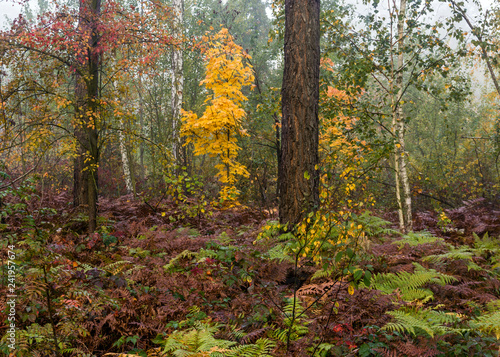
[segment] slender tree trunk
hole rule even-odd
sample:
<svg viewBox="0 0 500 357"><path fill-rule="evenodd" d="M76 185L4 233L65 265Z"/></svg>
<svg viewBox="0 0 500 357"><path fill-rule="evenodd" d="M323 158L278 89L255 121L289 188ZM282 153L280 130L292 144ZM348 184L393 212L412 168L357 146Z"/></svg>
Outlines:
<svg viewBox="0 0 500 357"><path fill-rule="evenodd" d="M145 176L147 176L147 172L145 172L144 159L144 138L146 134L147 136L144 126L145 125L144 120L144 105L143 94L142 73L139 73L139 83L138 90L139 104L138 102L139 109L139 113L140 131L141 139L139 145L139 155L140 173L139 175L142 180ZM143 4L142 0L140 2L140 10L141 22L143 18Z"/></svg>
<svg viewBox="0 0 500 357"><path fill-rule="evenodd" d="M139 101L139 114L140 134L142 138L145 135L144 124L144 113L142 96L140 94ZM144 160L144 141L141 137L141 140L139 146L139 158L140 168L141 166L140 175L142 179L145 173ZM139 86L140 90L142 90L142 80L140 75L139 80L140 85Z"/></svg>
<svg viewBox="0 0 500 357"><path fill-rule="evenodd" d="M89 232L94 232L96 228L97 224L98 182L98 166L99 160L98 133L97 126L99 107L98 101L99 97L99 67L100 57L97 50L99 43L98 22L100 14L101 4L101 0L90 0L92 18L91 25L91 41L88 54L89 62L90 81L88 87L88 106L90 109L90 124L87 128L88 132L89 148L89 190L88 194L89 200Z"/></svg>
<svg viewBox="0 0 500 357"><path fill-rule="evenodd" d="M75 77L75 119L74 132L77 148L76 147L77 152L74 161L73 204L74 207L78 207L81 205L88 205L88 172L84 170L84 161L87 150L86 146L85 125L86 121L85 117L86 109L86 85L81 76L77 73Z"/></svg>
<svg viewBox="0 0 500 357"><path fill-rule="evenodd" d="M130 194L134 192L133 182L130 167L126 145L125 141L124 128L123 120L120 119L119 126L119 143L122 163L127 193Z"/></svg>
<svg viewBox="0 0 500 357"><path fill-rule="evenodd" d="M280 196L279 203L280 223L284 224L288 223L294 225L301 221L305 214L316 209L319 204L319 178L318 169L319 157L318 153L319 133L318 107L319 95L320 31L319 17L320 11L320 0L285 0L285 17L284 72L282 90L282 112L281 155L279 171Z"/></svg>
<svg viewBox="0 0 500 357"><path fill-rule="evenodd" d="M183 69L183 53L182 48L183 24L184 0L173 0L172 5L175 13L174 20L174 36L179 45L173 50L172 59L172 114L172 129L173 153L175 161L181 166L185 164L183 157L182 142L180 135L180 131L181 119L180 121L183 96L183 86L184 82Z"/></svg>
<svg viewBox="0 0 500 357"><path fill-rule="evenodd" d="M403 109L401 104L403 92L403 78L404 56L404 26L406 18L406 10L407 0L401 0L398 15L398 39L397 48L398 54L397 59L396 70L395 86L393 90L393 132L395 136L395 160L396 182L396 192L398 204L398 209L400 225L401 230L405 233L412 231L412 211L411 192L407 172L407 161L405 149L405 141L404 137L405 129Z"/></svg>
<svg viewBox="0 0 500 357"><path fill-rule="evenodd" d="M97 51L99 35L98 30L98 23L101 4L100 0L80 0L80 21L79 26L82 33L90 32L89 41L86 46L85 57L81 54L78 65L81 71L88 71L88 77L76 75L75 100L76 112L75 135L78 142L78 150L74 165L74 206L87 205L89 220L89 232L93 232L96 228L97 222L97 205L98 177L97 173L99 160L98 133L97 126L99 103L99 55Z"/></svg>
<svg viewBox="0 0 500 357"><path fill-rule="evenodd" d="M276 199L279 199L280 195L280 188L281 166L281 136L279 119L277 114L274 114L275 129L276 147L277 170L277 179L275 195L276 195Z"/></svg>
<svg viewBox="0 0 500 357"><path fill-rule="evenodd" d="M398 208L398 215L400 230L404 230L405 225L403 205L402 201L401 192L399 162L399 155L400 157L399 151L396 144L394 155L394 165L395 181L396 197ZM395 112L393 114L393 126L395 135L395 131L397 123L397 116Z"/></svg>

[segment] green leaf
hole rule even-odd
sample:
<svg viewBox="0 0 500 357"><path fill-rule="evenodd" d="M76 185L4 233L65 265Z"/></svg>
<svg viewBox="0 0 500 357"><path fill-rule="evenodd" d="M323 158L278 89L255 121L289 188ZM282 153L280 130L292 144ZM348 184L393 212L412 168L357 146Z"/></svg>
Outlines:
<svg viewBox="0 0 500 357"><path fill-rule="evenodd" d="M335 258L335 262L337 263L342 259L343 253L344 252L338 252Z"/></svg>
<svg viewBox="0 0 500 357"><path fill-rule="evenodd" d="M365 271L364 278L363 277L364 281L364 285L368 287L369 285L370 287L371 279L372 275L370 271Z"/></svg>

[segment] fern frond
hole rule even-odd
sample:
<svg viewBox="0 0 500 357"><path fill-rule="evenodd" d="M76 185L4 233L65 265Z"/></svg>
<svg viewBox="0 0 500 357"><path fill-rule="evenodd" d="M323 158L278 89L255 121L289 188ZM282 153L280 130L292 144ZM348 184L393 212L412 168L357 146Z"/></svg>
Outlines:
<svg viewBox="0 0 500 357"><path fill-rule="evenodd" d="M480 238L476 233L472 233L475 241L474 246L477 250L483 251L481 250L488 251L496 252L500 251L500 247L498 245L498 239L491 237L488 236L490 235L486 232L483 237L484 238Z"/></svg>
<svg viewBox="0 0 500 357"><path fill-rule="evenodd" d="M110 264L104 267L103 270L104 270L112 275L117 275L124 271L129 265L133 264L134 263L124 260L120 260L122 261L117 261Z"/></svg>
<svg viewBox="0 0 500 357"><path fill-rule="evenodd" d="M224 356L231 351L229 348L236 344L235 342L226 340L217 339L213 336L219 329L219 325L211 325L207 323L202 323L198 321L192 329L181 331L174 331L164 342L163 352L168 356L201 356L220 357Z"/></svg>
<svg viewBox="0 0 500 357"><path fill-rule="evenodd" d="M270 337L279 341L283 343L286 343L287 338L288 334L288 329L276 328L272 330L271 330L269 334Z"/></svg>
<svg viewBox="0 0 500 357"><path fill-rule="evenodd" d="M89 271L90 270L94 269L95 268L90 265L86 263L80 263L80 267L83 267L85 273Z"/></svg>
<svg viewBox="0 0 500 357"><path fill-rule="evenodd" d="M426 244L438 242L443 242L444 244L444 239L433 236L427 231L423 231L419 232L411 232L403 236L402 240L395 241L391 244L397 244L399 249L400 249L407 244L411 247L417 246L422 244Z"/></svg>
<svg viewBox="0 0 500 357"><path fill-rule="evenodd" d="M368 237L375 237L384 235L388 235L401 234L399 231L386 227L391 225L390 222L376 216L371 215L371 213L367 210L360 215L353 218L356 223L363 225L363 230Z"/></svg>
<svg viewBox="0 0 500 357"><path fill-rule="evenodd" d="M211 259L217 258L217 252L215 251L214 250L201 248L197 254L196 257L197 261L195 262L199 263L203 262L208 258L213 258Z"/></svg>
<svg viewBox="0 0 500 357"><path fill-rule="evenodd" d="M322 269L318 270L311 276L311 280L326 278L330 277L335 271L334 270L332 266L331 268L330 268L326 270Z"/></svg>
<svg viewBox="0 0 500 357"><path fill-rule="evenodd" d="M286 332L290 331L290 339L294 340L310 332L307 326L309 323L305 318L303 314L305 309L302 305L300 300L296 299L289 299L288 303L283 307L283 312L285 316L284 322L287 327Z"/></svg>
<svg viewBox="0 0 500 357"><path fill-rule="evenodd" d="M128 275L137 270L139 270L145 268L145 266L140 265L136 265L131 268L125 271L124 270L124 275Z"/></svg>
<svg viewBox="0 0 500 357"><path fill-rule="evenodd" d="M500 311L495 311L480 316L475 319L468 324L472 329L476 329L485 332L489 334L493 334L500 341Z"/></svg>
<svg viewBox="0 0 500 357"><path fill-rule="evenodd" d="M481 238L474 233L473 234L475 240L474 247L478 254L484 257L488 257L489 256L494 268L500 267L500 247L498 244L498 238L489 237L488 233L483 234L485 235Z"/></svg>
<svg viewBox="0 0 500 357"><path fill-rule="evenodd" d="M287 245L283 243L280 243L275 246L267 251L265 255L271 260L278 260L281 262L285 261L294 262L294 259L289 255L288 254L290 250L289 249Z"/></svg>
<svg viewBox="0 0 500 357"><path fill-rule="evenodd" d="M469 270L484 270L473 261L473 257L481 255L480 250L477 250L468 246L461 246L457 248L451 246L450 251L442 254L436 255L431 255L423 258L423 261L428 261L434 263L442 263L448 260L464 260L467 262L467 266Z"/></svg>
<svg viewBox="0 0 500 357"><path fill-rule="evenodd" d="M412 309L403 309L387 312L390 315L394 318L395 322L391 322L385 325L382 329L393 331L397 331L401 333L407 332L414 336L423 335L427 335L432 338L436 335L443 335L449 333L456 333L460 331L449 327L447 325L452 324L460 320L460 316L456 314L437 311L430 309Z"/></svg>
<svg viewBox="0 0 500 357"><path fill-rule="evenodd" d="M418 272L428 273L426 272L431 273L435 275L432 282L443 286L449 284L458 280L458 279L451 275L446 274L439 272L434 269L427 269L425 268L421 265L415 262L413 264L415 268L414 274L415 273L420 273Z"/></svg>
<svg viewBox="0 0 500 357"><path fill-rule="evenodd" d="M430 255L423 258L424 261L428 261L434 263L440 263L446 260L467 260L471 261L474 256L474 251L470 247L466 246L461 246L457 248L451 247L450 251L442 254L436 255Z"/></svg>
<svg viewBox="0 0 500 357"><path fill-rule="evenodd" d="M243 345L232 349L226 356L231 357L271 357L272 355L270 354L276 346L276 342L265 338L260 338L253 344L247 345Z"/></svg>
<svg viewBox="0 0 500 357"><path fill-rule="evenodd" d="M193 252L188 250L184 250L175 257L173 258L165 265L162 267L167 271L169 271L174 268L177 262L185 258L192 258L197 256L198 254L197 252Z"/></svg>
<svg viewBox="0 0 500 357"><path fill-rule="evenodd" d="M426 302L433 298L433 293L428 289L422 288L427 284L432 283L441 285L445 285L457 280L455 277L438 272L433 269L426 269L414 262L415 269L414 273L411 273L404 271L394 274L395 273L375 274L372 278L370 287L381 291L386 294L390 294L399 291L402 299L409 302L417 300L421 300L421 303Z"/></svg>

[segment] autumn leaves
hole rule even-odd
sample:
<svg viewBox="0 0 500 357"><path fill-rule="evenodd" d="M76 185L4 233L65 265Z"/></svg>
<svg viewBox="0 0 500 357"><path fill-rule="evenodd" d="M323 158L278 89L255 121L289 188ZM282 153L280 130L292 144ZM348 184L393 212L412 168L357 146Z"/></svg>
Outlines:
<svg viewBox="0 0 500 357"><path fill-rule="evenodd" d="M227 203L233 204L237 202L239 192L235 185L239 176L248 177L248 173L244 165L237 161L237 156L240 149L237 143L238 136L248 135L243 128L242 121L246 114L241 106L248 98L242 93L243 87L251 85L254 79L251 65L244 61L251 57L239 46L235 44L227 29L223 28L215 35L203 37L203 42L208 45L205 49L206 73L205 79L200 82L207 90L204 114L200 117L191 111L182 111L182 120L181 135L186 137L186 144L193 143L195 155L207 155L218 158L220 163L215 166L218 171L218 179L223 186L220 193L221 200Z"/></svg>

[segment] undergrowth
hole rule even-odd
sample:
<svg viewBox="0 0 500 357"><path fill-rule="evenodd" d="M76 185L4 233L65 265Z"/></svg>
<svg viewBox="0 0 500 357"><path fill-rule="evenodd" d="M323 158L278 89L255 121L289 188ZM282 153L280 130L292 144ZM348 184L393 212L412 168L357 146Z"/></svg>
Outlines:
<svg viewBox="0 0 500 357"><path fill-rule="evenodd" d="M2 294L6 297L9 284L15 284L15 351L9 348L9 306L5 298L1 303L2 336L0 354L16 356L234 356L418 356L497 355L500 336L499 253L495 236L471 234L469 239L455 240L444 231L440 237L428 232L416 232L402 236L386 221L366 211L337 214L321 210L308 216L302 224L286 232L272 217L265 218L249 209L216 210L203 204L178 215L178 206L190 202L163 203L150 207L142 202L103 201L100 224L96 233L86 235L80 227L85 218L78 211L68 208L65 193L53 198L54 206L42 209L33 181L17 188L2 192L1 222ZM7 260L13 260L16 273L9 273Z"/></svg>

